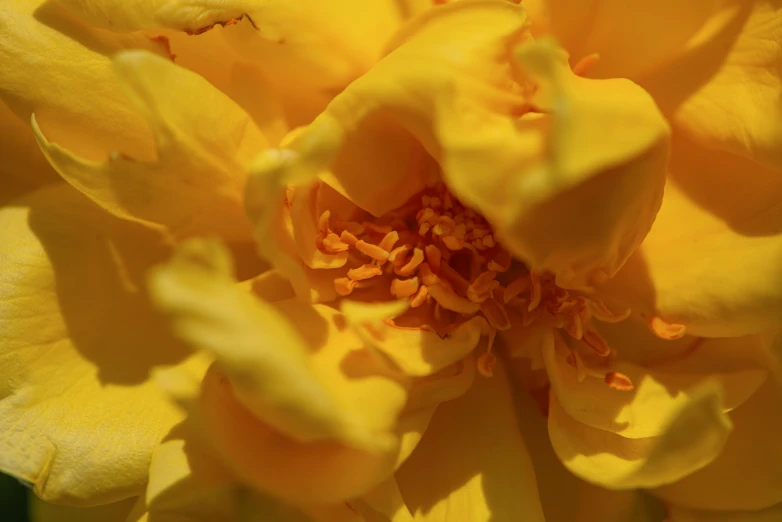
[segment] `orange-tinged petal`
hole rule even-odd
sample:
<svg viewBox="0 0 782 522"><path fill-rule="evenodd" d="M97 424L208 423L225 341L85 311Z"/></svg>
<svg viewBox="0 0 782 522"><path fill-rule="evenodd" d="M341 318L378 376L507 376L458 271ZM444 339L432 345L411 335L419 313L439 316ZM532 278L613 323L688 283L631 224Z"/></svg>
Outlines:
<svg viewBox="0 0 782 522"><path fill-rule="evenodd" d="M164 44L140 34L121 35L88 27L65 12L59 4L40 0L9 0L0 7L0 60L3 64L3 74L0 80L0 96L19 117L27 123L34 112L42 128L50 139L86 158L98 160L115 151L147 160L154 158L153 140L142 117L131 108L111 68L111 56L125 49L146 49L167 57Z"/></svg>
<svg viewBox="0 0 782 522"><path fill-rule="evenodd" d="M755 160L778 172L782 169L782 71L782 6L773 0L727 1L722 8L724 13L720 24L711 29L710 38L695 39L677 60L640 82L648 88L665 112L670 114L676 127L707 148L726 151Z"/></svg>
<svg viewBox="0 0 782 522"><path fill-rule="evenodd" d="M759 510L782 502L782 489L779 469L782 464L782 452L777 444L782 430L779 412L782 406L777 385L770 381L743 405L729 414L734 429L719 457L701 470L673 484L654 490L654 494L671 503L695 509L734 510Z"/></svg>
<svg viewBox="0 0 782 522"><path fill-rule="evenodd" d="M407 461L396 473L396 479L407 507L417 520L452 522L461 521L477 522L523 520L532 522L543 520L535 477L515 413L505 368L498 365L492 378L477 379L470 390L460 398L439 406L422 441Z"/></svg>
<svg viewBox="0 0 782 522"><path fill-rule="evenodd" d="M720 387L714 383L705 383L692 393L690 401L669 417L664 432L657 437L630 439L614 433L582 424L566 413L553 390L550 397L549 414L549 429L552 445L559 458L570 471L587 481L600 486L615 489L630 489L642 487L654 487L673 482L702 468L714 460L723 448L731 430L731 422L722 412Z"/></svg>
<svg viewBox="0 0 782 522"><path fill-rule="evenodd" d="M48 501L78 505L113 502L140 493L145 483L152 449L181 415L148 377L153 367L178 363L187 352L166 330L151 306L144 288L143 273L169 253L161 237L147 229L112 217L69 186L62 184L40 190L0 210L0 245L3 273L0 283L0 356L4 382L0 402L0 469L31 483L36 494Z"/></svg>
<svg viewBox="0 0 782 522"><path fill-rule="evenodd" d="M782 179L775 173L745 159L723 152L708 151L683 139L676 139L664 201L651 232L638 251L605 290L623 305L670 323L684 325L689 334L711 336L742 336L778 327L782 304Z"/></svg>
<svg viewBox="0 0 782 522"><path fill-rule="evenodd" d="M117 56L114 61L117 75L152 126L157 144L159 158L153 163L115 154L106 161L92 161L76 156L58 144L34 124L39 143L52 164L65 179L106 209L121 217L151 222L165 227L178 237L209 233L232 239L249 239L250 227L242 212L241 195L244 188L245 170L250 161L267 143L247 114L202 78L160 57L142 51L128 51Z"/></svg>
<svg viewBox="0 0 782 522"><path fill-rule="evenodd" d="M775 522L782 519L782 504L778 504L761 510L743 511L717 511L690 509L674 505L669 506L669 512L671 519L677 522Z"/></svg>

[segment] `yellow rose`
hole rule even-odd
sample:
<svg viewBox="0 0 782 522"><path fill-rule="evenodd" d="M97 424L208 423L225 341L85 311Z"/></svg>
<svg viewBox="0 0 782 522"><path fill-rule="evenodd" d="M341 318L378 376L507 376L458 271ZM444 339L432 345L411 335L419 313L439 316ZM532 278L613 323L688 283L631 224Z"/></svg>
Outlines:
<svg viewBox="0 0 782 522"><path fill-rule="evenodd" d="M768 412L780 409L769 348L782 314L782 142L779 71L782 12L772 1L633 2L541 0L383 1L217 1L13 0L0 8L2 127L0 250L4 268L0 284L0 366L6 381L0 401L0 469L27 481L43 500L80 507L139 498L111 508L111 520L393 520L661 521L771 520L780 514L778 424Z"/></svg>

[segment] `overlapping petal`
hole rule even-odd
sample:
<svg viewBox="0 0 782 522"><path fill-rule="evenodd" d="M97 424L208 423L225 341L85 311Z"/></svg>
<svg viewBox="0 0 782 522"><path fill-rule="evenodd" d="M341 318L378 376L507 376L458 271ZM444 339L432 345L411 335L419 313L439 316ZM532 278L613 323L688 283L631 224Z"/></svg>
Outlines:
<svg viewBox="0 0 782 522"><path fill-rule="evenodd" d="M709 151L681 138L675 142L665 198L652 230L640 249L605 289L624 305L651 316L659 316L669 323L685 325L691 334L711 336L740 336L778 327L782 305L782 183L778 175L746 159L724 152Z"/></svg>
<svg viewBox="0 0 782 522"><path fill-rule="evenodd" d="M229 239L245 239L249 237L249 225L242 212L241 195L244 188L245 170L251 158L266 146L267 142L249 116L233 102L203 79L163 58L141 51L130 51L116 57L114 62L117 75L151 125L157 142L158 158L151 162L116 154L103 161L92 161L75 155L58 144L35 124L36 135L47 157L65 179L109 211L121 217L145 221L164 226L179 237L201 234L218 234ZM200 110L194 110L191 103L199 103Z"/></svg>
<svg viewBox="0 0 782 522"><path fill-rule="evenodd" d="M35 493L45 500L78 505L111 502L139 494L146 480L152 449L181 415L148 378L154 366L178 363L187 352L167 331L150 306L144 288L143 271L169 253L160 236L134 224L113 218L66 184L40 190L0 211L0 244L3 272L0 282L0 368L4 374L0 405L0 468L32 484Z"/></svg>
<svg viewBox="0 0 782 522"><path fill-rule="evenodd" d="M704 383L691 393L691 400L670 416L661 435L649 438L631 439L578 422L563 409L555 393L551 394L549 412L549 432L553 448L564 465L573 473L591 483L612 489L630 489L642 487L653 487L674 482L704 467L715 459L723 448L731 430L731 422L722 412L722 401L720 387L715 383Z"/></svg>
<svg viewBox="0 0 782 522"><path fill-rule="evenodd" d="M167 56L164 44L139 34L119 35L106 31L90 28L66 13L58 3L39 0L11 0L0 6L0 62L4 63L0 86L0 96L21 119L28 122L32 113L37 115L39 123L50 139L86 158L98 160L115 151L148 160L154 157L153 142L142 117L129 106L111 67L111 56L124 49L144 49Z"/></svg>
<svg viewBox="0 0 782 522"><path fill-rule="evenodd" d="M671 506L669 510L670 515L674 520L682 522L775 522L782 517L782 503L768 508L755 511L721 511L699 510L689 509L674 505Z"/></svg>
<svg viewBox="0 0 782 522"><path fill-rule="evenodd" d="M465 395L438 408L421 442L408 460L395 474L403 499L414 520L439 521L466 521L473 522L517 520L542 521L543 516L532 466L513 407L508 379L504 368L498 366L492 378L479 378Z"/></svg>

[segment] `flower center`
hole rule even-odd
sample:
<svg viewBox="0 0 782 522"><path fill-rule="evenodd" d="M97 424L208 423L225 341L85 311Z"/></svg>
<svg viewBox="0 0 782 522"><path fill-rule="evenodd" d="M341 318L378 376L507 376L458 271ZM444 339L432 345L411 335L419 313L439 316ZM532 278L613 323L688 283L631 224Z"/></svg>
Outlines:
<svg viewBox="0 0 782 522"><path fill-rule="evenodd" d="M445 338L450 331L479 314L487 321L488 349L479 359L479 371L490 375L494 360L491 350L497 331L510 329L512 325L526 327L534 324L559 330L590 348L588 357L571 347L568 361L582 378L587 375L597 376L603 364L588 364L595 356L609 364L614 353L603 337L590 326L592 319L607 322L618 322L628 317L630 310L620 314L611 311L598 299L576 294L556 286L552 277L535 273L511 256L501 245L488 222L478 213L462 204L441 182L421 192L397 210L370 221L332 221L330 211L325 211L319 216L316 246L327 255L348 252L347 274L334 280L335 291L341 296L356 295L372 290L367 299L408 299L411 310L400 318L387 321L391 326L429 328ZM615 372L604 371L599 375L609 386L619 389L633 389L629 379Z"/></svg>

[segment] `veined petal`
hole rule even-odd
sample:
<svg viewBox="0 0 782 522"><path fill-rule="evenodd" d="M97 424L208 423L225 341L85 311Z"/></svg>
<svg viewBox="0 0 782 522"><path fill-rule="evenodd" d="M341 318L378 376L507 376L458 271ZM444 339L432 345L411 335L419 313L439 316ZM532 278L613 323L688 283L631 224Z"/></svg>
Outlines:
<svg viewBox="0 0 782 522"><path fill-rule="evenodd" d="M462 397L439 406L422 441L404 465L397 471L396 476L404 501L416 520L457 522L462 520L472 522L524 520L532 522L544 520L534 474L511 400L511 393L504 367L497 365L493 377L477 379L471 389Z"/></svg>
<svg viewBox="0 0 782 522"><path fill-rule="evenodd" d="M641 439L630 439L601 429L590 427L577 421L564 410L553 390L550 396L549 417L549 429L552 445L559 458L570 471L587 481L599 486L615 489L630 489L642 487L654 487L677 481L712 462L724 447L731 429L731 422L722 412L722 402L720 389L715 383L706 383L691 394L691 400L668 418L666 428L660 436Z"/></svg>
<svg viewBox="0 0 782 522"><path fill-rule="evenodd" d="M565 53L548 41L525 43L516 52L522 77L539 87L531 101L538 111L519 118L489 112L470 99L456 100L457 110L443 111L437 122L446 179L457 194L489 218L506 247L537 270L554 272L561 287L583 287L615 273L637 247L650 228L661 201L668 147L668 126L649 95L629 80L591 80L578 77L569 70Z"/></svg>
<svg viewBox="0 0 782 522"><path fill-rule="evenodd" d="M233 239L249 239L250 227L242 212L241 197L244 187L245 171L250 159L268 144L247 114L202 78L160 57L141 51L128 51L117 56L114 61L117 75L152 126L158 149L158 160L148 162L116 154L105 161L91 161L77 156L55 143L34 123L34 128L41 147L52 164L65 179L100 205L118 216L162 225L178 237L210 233Z"/></svg>
<svg viewBox="0 0 782 522"><path fill-rule="evenodd" d="M0 362L4 384L0 392L0 469L31 483L36 494L48 501L79 505L111 502L139 494L146 480L152 449L181 415L148 377L152 367L180 362L187 351L169 334L149 304L141 274L169 253L160 236L140 226L111 217L69 186L63 184L43 189L0 211L0 258L4 269L0 282Z"/></svg>
<svg viewBox="0 0 782 522"><path fill-rule="evenodd" d="M779 413L782 405L777 384L769 380L749 401L729 414L734 428L722 452L711 464L673 484L656 489L653 493L669 503L695 509L734 510L761 510L782 502L782 478L778 472L782 463L782 453L777 442L782 432L782 424Z"/></svg>
<svg viewBox="0 0 782 522"><path fill-rule="evenodd" d="M778 327L782 304L782 179L775 173L745 159L723 152L708 151L683 139L676 139L664 201L653 228L640 249L617 276L603 290L624 305L651 316L658 316L668 323L685 325L690 334L709 336L742 336Z"/></svg>
<svg viewBox="0 0 782 522"><path fill-rule="evenodd" d="M707 148L726 151L755 160L778 172L782 169L782 53L782 6L771 0L728 1L722 6L723 14L703 36L694 39L678 59L641 82L657 99L664 111L670 114L677 128Z"/></svg>
<svg viewBox="0 0 782 522"><path fill-rule="evenodd" d="M91 160L102 159L113 150L147 160L154 158L153 140L141 116L130 108L111 67L111 56L124 49L145 49L167 56L164 44L139 34L120 35L88 27L65 12L59 4L40 0L9 0L0 7L0 59L4 70L0 83L0 96L23 121L27 122L33 112L49 139Z"/></svg>
<svg viewBox="0 0 782 522"><path fill-rule="evenodd" d="M759 336L737 338L700 340L687 337L689 344L698 343L697 350L680 363L665 364L663 356L659 365L652 363L641 365L623 361L621 357L623 345L633 343L646 336L655 337L648 329L640 325L633 330L634 335L618 340L614 337L610 345L621 356L614 365L615 369L633 382L634 390L627 392L614 390L608 387L603 380L588 376L579 383L576 370L565 361L565 353L550 347L544 350L544 357L552 388L562 409L580 423L633 439L653 437L665 433L667 420L692 400L692 394L697 392L697 385L708 379L717 382L723 391L722 410L726 412L740 406L752 396L765 382L768 372L752 360L739 364L733 356L732 367L710 372L711 359L720 357L720 352L758 352L769 344Z"/></svg>

